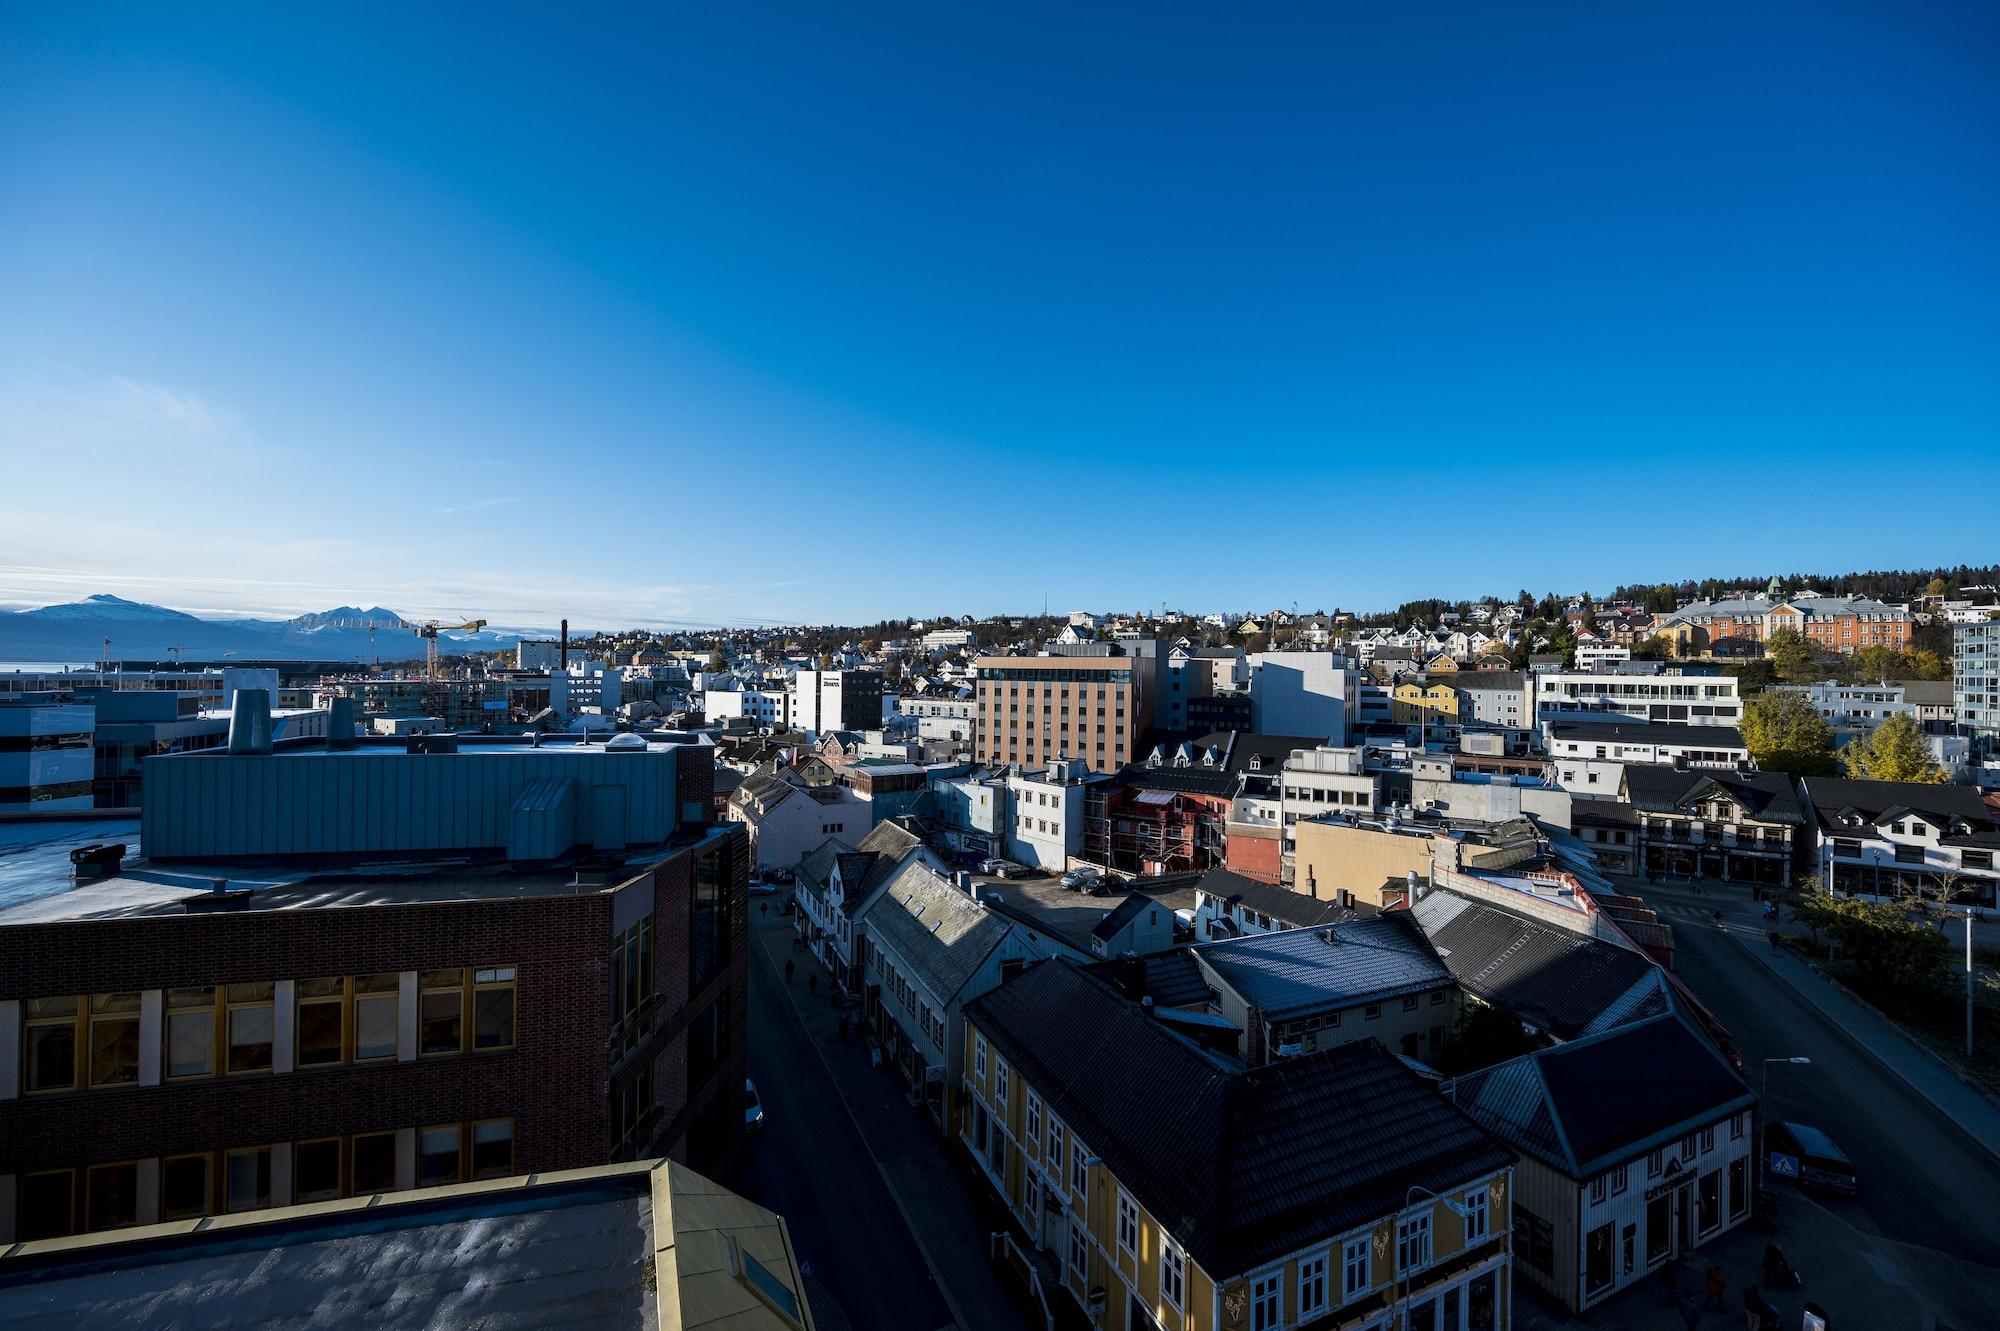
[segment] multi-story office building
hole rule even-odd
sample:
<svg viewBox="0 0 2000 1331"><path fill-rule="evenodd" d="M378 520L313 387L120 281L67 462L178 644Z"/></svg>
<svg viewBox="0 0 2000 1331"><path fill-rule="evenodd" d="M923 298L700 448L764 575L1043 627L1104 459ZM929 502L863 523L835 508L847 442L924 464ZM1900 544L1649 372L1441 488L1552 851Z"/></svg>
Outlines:
<svg viewBox="0 0 2000 1331"><path fill-rule="evenodd" d="M1742 706L1736 677L1717 674L1690 674L1674 668L1655 674L1596 673L1551 671L1534 674L1536 723L1545 726L1552 722L1656 722L1679 724L1736 726L1741 720Z"/></svg>
<svg viewBox="0 0 2000 1331"><path fill-rule="evenodd" d="M1259 733L1312 737L1338 746L1348 743L1358 710L1359 674L1339 652L1283 652L1258 653L1248 658L1249 689L1254 709L1254 729Z"/></svg>
<svg viewBox="0 0 2000 1331"><path fill-rule="evenodd" d="M712 1168L731 1154L743 1126L747 850L741 830L709 824L710 749L630 736L608 745L460 740L262 743L252 715L235 750L147 759L142 820L54 824L29 858L15 857L0 905L0 1242L659 1155Z"/></svg>
<svg viewBox="0 0 2000 1331"><path fill-rule="evenodd" d="M1953 694L1957 722L1963 734L1982 741L1989 747L2000 741L2000 618L1989 618L1981 622L1958 623L1954 628Z"/></svg>
<svg viewBox="0 0 2000 1331"><path fill-rule="evenodd" d="M877 670L799 670L794 678L790 724L818 736L837 730L855 731L878 730L882 727L883 675Z"/></svg>
<svg viewBox="0 0 2000 1331"><path fill-rule="evenodd" d="M23 700L0 702L0 810L49 812L92 808L95 708L84 706Z"/></svg>
<svg viewBox="0 0 2000 1331"><path fill-rule="evenodd" d="M1114 771L1133 760L1135 745L1148 728L1152 712L1153 657L1149 655L982 657L977 663L976 693L978 729L976 756L985 762L1039 766L1071 756L1083 760L1093 772Z"/></svg>

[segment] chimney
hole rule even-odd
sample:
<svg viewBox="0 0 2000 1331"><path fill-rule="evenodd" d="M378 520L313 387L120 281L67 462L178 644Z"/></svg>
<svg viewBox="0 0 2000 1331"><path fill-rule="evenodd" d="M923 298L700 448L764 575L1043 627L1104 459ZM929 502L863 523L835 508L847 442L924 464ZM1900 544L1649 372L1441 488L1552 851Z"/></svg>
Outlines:
<svg viewBox="0 0 2000 1331"><path fill-rule="evenodd" d="M559 665L562 670L567 671L569 656L569 635L567 618L561 621L560 632Z"/></svg>
<svg viewBox="0 0 2000 1331"><path fill-rule="evenodd" d="M1413 907L1417 903L1419 888L1419 874L1413 869L1406 872L1406 905Z"/></svg>
<svg viewBox="0 0 2000 1331"><path fill-rule="evenodd" d="M273 745L269 690L254 688L239 688L234 695L232 713L228 733L227 750L231 755L270 754Z"/></svg>
<svg viewBox="0 0 2000 1331"><path fill-rule="evenodd" d="M346 696L337 696L331 700L327 734L328 749L349 749L355 746L355 716L353 699Z"/></svg>

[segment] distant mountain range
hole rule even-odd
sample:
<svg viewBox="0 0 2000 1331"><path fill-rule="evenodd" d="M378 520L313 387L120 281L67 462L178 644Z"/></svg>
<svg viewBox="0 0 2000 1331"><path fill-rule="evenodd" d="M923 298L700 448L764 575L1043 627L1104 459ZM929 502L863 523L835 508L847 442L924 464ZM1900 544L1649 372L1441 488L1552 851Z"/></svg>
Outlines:
<svg viewBox="0 0 2000 1331"><path fill-rule="evenodd" d="M0 662L95 662L103 655L107 637L112 660L170 660L176 647L184 661L271 660L399 661L420 658L424 650L412 623L387 608L342 606L285 620L206 619L168 608L100 593L79 601L0 615ZM491 628L478 633L441 633L441 652L455 654L511 649L521 636L555 636L552 630Z"/></svg>

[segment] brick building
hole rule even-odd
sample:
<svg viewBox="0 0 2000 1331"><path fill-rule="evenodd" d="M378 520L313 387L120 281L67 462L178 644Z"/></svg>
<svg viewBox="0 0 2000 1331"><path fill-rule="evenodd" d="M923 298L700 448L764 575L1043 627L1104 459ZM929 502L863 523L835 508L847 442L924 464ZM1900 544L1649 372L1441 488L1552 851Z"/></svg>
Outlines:
<svg viewBox="0 0 2000 1331"><path fill-rule="evenodd" d="M663 1155L705 1169L724 1163L741 1136L747 994L747 846L741 828L708 824L709 750L695 745L597 746L562 742L464 744L441 754L392 745L339 749L320 743L149 760L144 842L132 820L21 824L0 829L18 848L0 885L0 1242Z"/></svg>

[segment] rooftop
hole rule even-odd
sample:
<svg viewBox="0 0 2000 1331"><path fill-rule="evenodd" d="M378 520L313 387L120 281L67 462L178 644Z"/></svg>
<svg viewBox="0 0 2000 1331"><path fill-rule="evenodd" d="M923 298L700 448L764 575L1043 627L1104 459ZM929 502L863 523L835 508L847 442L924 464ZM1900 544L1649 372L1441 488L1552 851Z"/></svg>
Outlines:
<svg viewBox="0 0 2000 1331"><path fill-rule="evenodd" d="M1600 743L1647 744L1668 744L1686 747L1745 748L1742 732L1736 726L1690 725L1661 722L1583 722L1565 720L1550 723L1549 730L1552 739Z"/></svg>
<svg viewBox="0 0 2000 1331"><path fill-rule="evenodd" d="M1676 1015L1662 1015L1593 1036L1549 1048L1461 1077L1446 1087L1448 1097L1477 1121L1517 1147L1580 1179L1755 1103L1748 1087L1707 1042Z"/></svg>
<svg viewBox="0 0 2000 1331"><path fill-rule="evenodd" d="M1201 1269L1223 1280L1399 1210L1413 1185L1440 1191L1464 1185L1512 1162L1512 1154L1444 1100L1427 1082L1371 1039L1245 1071L1210 1055L1095 976L1058 960L1038 964L968 1006L967 1015L1154 1217L1186 1246Z"/></svg>
<svg viewBox="0 0 2000 1331"><path fill-rule="evenodd" d="M1336 902L1317 898L1300 891L1257 881L1220 867L1208 870L1195 885L1198 891L1218 900L1234 903L1268 916L1288 926L1299 927L1338 923L1373 911L1368 907L1345 907Z"/></svg>
<svg viewBox="0 0 2000 1331"><path fill-rule="evenodd" d="M639 1163L347 1199L19 1245L0 1264L0 1328L87 1325L102 1331L175 1325L222 1331L280 1326L306 1331L367 1325L375 1331L536 1331L558 1325L653 1331L775 1331L813 1325L789 1236L782 1219L675 1163ZM799 1322L777 1315L772 1304L800 1309Z"/></svg>
<svg viewBox="0 0 2000 1331"><path fill-rule="evenodd" d="M526 871L459 858L334 869L264 868L179 862L161 866L143 858L138 820L127 818L0 821L0 927L53 922L196 913L205 909L290 910L593 894L613 890L663 860L730 830L727 825L698 825L664 846L608 862L600 872L583 860ZM75 879L69 852L99 844L123 844L127 849L118 873L92 881Z"/></svg>
<svg viewBox="0 0 2000 1331"><path fill-rule="evenodd" d="M1271 1018L1281 1019L1293 1013L1451 986L1454 977L1407 912L1399 911L1320 928L1298 929L1196 945L1196 956L1220 981Z"/></svg>
<svg viewBox="0 0 2000 1331"><path fill-rule="evenodd" d="M1435 889L1422 896L1412 912L1457 982L1474 997L1509 1010L1521 1019L1564 1040L1670 1009L1671 1001L1661 970L1642 953L1444 889Z"/></svg>

